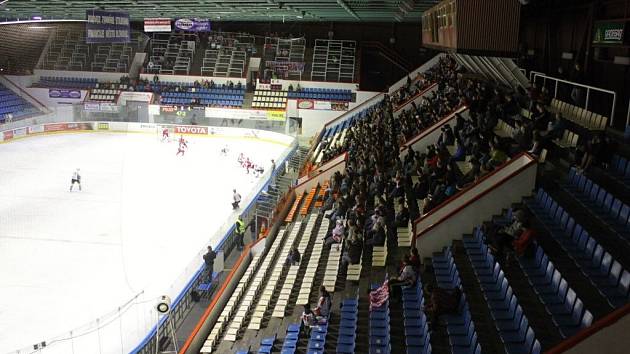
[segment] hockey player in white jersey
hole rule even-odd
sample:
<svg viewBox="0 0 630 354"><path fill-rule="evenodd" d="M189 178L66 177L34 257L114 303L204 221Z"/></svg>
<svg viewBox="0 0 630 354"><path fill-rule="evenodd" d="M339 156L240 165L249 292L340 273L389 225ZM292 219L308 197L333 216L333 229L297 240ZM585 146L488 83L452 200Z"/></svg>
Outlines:
<svg viewBox="0 0 630 354"><path fill-rule="evenodd" d="M79 190L79 191L83 190L81 188L81 179L80 170L78 167L73 173L71 180L70 192L71 191L72 191L75 183L78 184Z"/></svg>

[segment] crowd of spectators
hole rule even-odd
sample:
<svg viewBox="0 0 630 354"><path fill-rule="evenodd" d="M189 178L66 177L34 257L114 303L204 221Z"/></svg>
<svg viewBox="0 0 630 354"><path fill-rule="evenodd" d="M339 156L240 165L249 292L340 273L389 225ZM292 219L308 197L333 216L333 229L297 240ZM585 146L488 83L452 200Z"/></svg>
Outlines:
<svg viewBox="0 0 630 354"><path fill-rule="evenodd" d="M413 93L414 80L400 90L408 93L397 93L371 108L366 118L353 122L343 143L333 146L323 144L324 162L341 153L349 152L345 173L336 172L332 177L324 197L322 212L335 223L326 237L326 245L343 245L343 268L359 262L363 250L390 242L396 245L396 231L398 227L406 227L409 221L429 212L451 196L507 161L510 157L527 150L539 150L562 131L562 124L558 117L551 119L542 105L536 105L538 111L530 120L520 116L522 93L503 90L488 83L458 75L458 69L450 59L444 59L425 76L438 83L438 89L417 105L395 118L393 112L396 103ZM402 159L399 150L406 141L462 105L469 106L468 116L458 114L452 125L444 125L437 142L421 152L410 149ZM498 136L495 131L499 118L517 127L513 136ZM393 283L406 283L411 278L409 270ZM463 173L456 163L467 160L471 167ZM496 247L504 247L504 239Z"/></svg>

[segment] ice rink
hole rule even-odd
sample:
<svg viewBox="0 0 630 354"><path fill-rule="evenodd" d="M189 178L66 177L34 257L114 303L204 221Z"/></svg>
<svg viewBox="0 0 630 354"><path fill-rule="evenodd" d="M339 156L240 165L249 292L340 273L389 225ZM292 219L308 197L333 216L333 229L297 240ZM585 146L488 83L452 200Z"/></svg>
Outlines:
<svg viewBox="0 0 630 354"><path fill-rule="evenodd" d="M0 354L7 353L57 336L59 343L48 343L49 349L43 353L98 353L100 344L103 353L126 353L138 344L138 339L118 338L121 331L128 337L144 337L145 330L155 324L155 318L146 315L146 310L153 307L156 297L163 294L176 295L180 289L169 288L192 262L198 267L201 263L200 253L209 244L217 244L219 239L210 239L231 214L232 189L236 188L248 203L258 180L244 171L235 160L240 151L269 170L271 159L277 159L288 146L249 139L206 137L189 137L189 149L184 157L176 157L176 142L161 143L155 134L83 133L31 137L0 145ZM124 307L124 321L113 315L111 323L99 324L105 328L97 331L93 320L114 311L142 291L132 307ZM71 176L76 167L81 169L83 190L69 191ZM85 324L95 331L73 340L65 339L69 331ZM228 157L221 156L219 150L227 144L230 149Z"/></svg>

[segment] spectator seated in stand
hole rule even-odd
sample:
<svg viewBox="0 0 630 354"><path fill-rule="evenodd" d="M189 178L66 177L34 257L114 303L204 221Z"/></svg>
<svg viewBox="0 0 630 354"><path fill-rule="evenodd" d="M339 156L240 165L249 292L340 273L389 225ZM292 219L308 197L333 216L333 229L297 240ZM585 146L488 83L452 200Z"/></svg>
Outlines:
<svg viewBox="0 0 630 354"><path fill-rule="evenodd" d="M293 246L290 250L285 261L285 266L299 265L301 258L301 256L299 252L295 246Z"/></svg>
<svg viewBox="0 0 630 354"><path fill-rule="evenodd" d="M418 276L412 265L410 261L409 256L405 255L403 262L403 267L399 275L388 280L389 292L390 296L393 301L400 301L402 293L400 289L404 286L411 286L415 285Z"/></svg>
<svg viewBox="0 0 630 354"><path fill-rule="evenodd" d="M336 225L332 231L327 235L326 236L324 240L326 246L329 246L335 243L339 244L342 240L345 232L345 228L343 224L343 220L341 219L337 219L336 224Z"/></svg>
<svg viewBox="0 0 630 354"><path fill-rule="evenodd" d="M318 300L317 305L313 310L313 314L314 313L318 322L324 321L329 317L332 303L331 297L329 293L326 289L322 284L319 289L319 293L320 295Z"/></svg>
<svg viewBox="0 0 630 354"><path fill-rule="evenodd" d="M425 287L425 293L430 295L428 303L424 309L425 313L427 313L431 326L434 328L440 324L439 319L442 315L453 314L457 313L462 293L460 288L451 289L437 288L432 288L430 284Z"/></svg>

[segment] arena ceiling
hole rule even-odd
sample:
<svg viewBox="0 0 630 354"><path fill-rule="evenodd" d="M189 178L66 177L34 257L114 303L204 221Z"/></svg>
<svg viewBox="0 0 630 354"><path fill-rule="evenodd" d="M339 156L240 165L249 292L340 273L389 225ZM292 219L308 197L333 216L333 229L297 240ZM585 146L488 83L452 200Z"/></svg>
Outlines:
<svg viewBox="0 0 630 354"><path fill-rule="evenodd" d="M109 0L102 1L58 0L0 0L0 19L4 17L24 19L29 19L35 16L41 16L45 19L85 19L85 10L97 8L128 11L133 20L140 20L146 17L202 17L224 21L338 21L361 22L420 22L422 12L439 2L438 0L273 0L220 0L216 1L204 0L127 0L123 1Z"/></svg>

